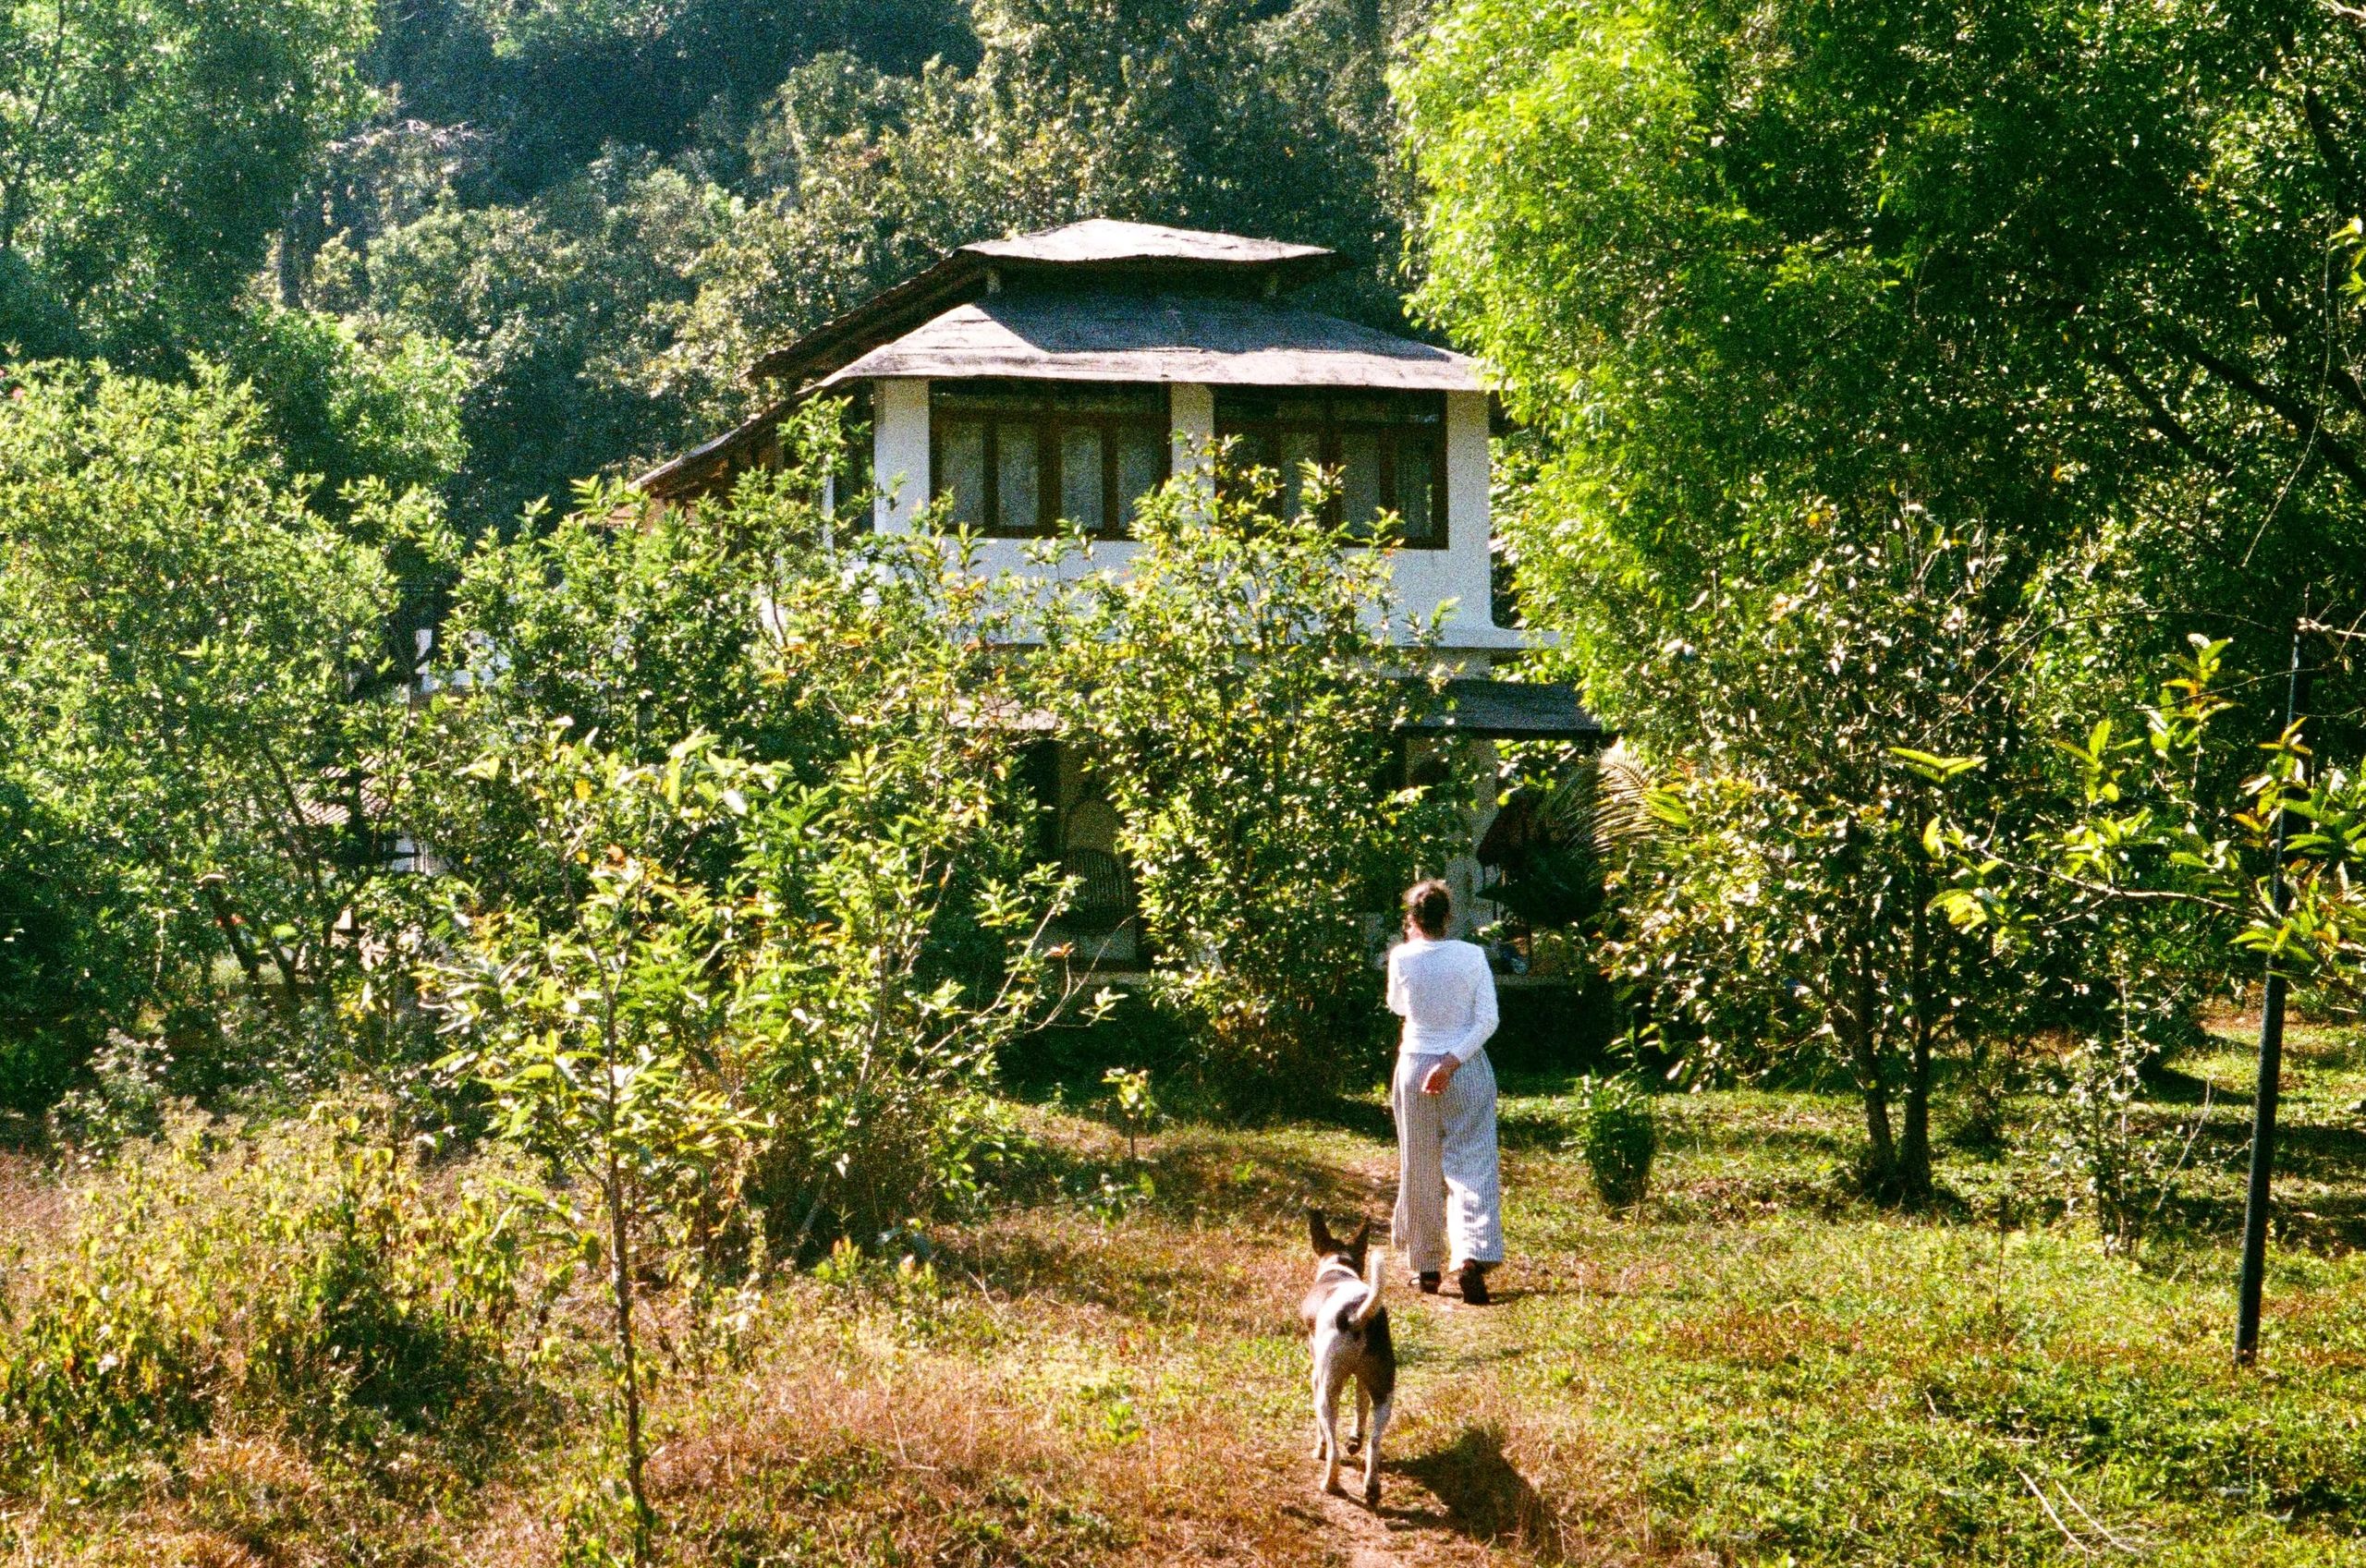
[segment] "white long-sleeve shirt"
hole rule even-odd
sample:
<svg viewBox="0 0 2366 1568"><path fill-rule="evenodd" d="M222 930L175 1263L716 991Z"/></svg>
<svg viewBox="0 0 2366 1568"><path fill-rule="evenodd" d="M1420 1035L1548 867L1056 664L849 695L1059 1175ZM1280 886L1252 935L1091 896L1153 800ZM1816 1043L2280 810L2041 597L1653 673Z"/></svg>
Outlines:
<svg viewBox="0 0 2366 1568"><path fill-rule="evenodd" d="M1450 1055L1465 1063L1476 1054L1498 1027L1499 1016L1492 973L1483 950L1467 942L1413 937L1390 949L1387 964L1387 1006L1404 1019L1399 1053L1409 1055Z"/></svg>

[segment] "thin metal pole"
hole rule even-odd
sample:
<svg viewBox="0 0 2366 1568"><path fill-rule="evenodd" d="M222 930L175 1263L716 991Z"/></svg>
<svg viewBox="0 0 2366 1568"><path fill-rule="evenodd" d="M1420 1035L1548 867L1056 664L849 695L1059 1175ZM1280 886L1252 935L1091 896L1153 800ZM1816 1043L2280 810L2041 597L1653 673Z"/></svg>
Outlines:
<svg viewBox="0 0 2366 1568"><path fill-rule="evenodd" d="M2260 1337L2265 1253L2275 1153L2275 1142L2288 982L2271 954L2262 991L2252 1138L2239 1279L2237 1365L2249 1367L2256 1362ZM2271 872L2271 906L2279 918L2287 911L2288 894L2285 873L2288 812L2279 808L2274 830L2274 861ZM2287 690L2287 734L2299 718L2302 687L2300 628L2295 628Z"/></svg>

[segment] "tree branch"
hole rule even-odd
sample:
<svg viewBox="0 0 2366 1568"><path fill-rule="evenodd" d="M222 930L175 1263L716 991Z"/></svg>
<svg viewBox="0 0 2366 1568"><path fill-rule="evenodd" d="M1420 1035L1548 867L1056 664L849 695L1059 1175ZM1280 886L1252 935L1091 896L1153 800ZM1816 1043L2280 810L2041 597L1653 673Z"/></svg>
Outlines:
<svg viewBox="0 0 2366 1568"><path fill-rule="evenodd" d="M2116 349L2099 343L2096 347L2100 358L2124 387L2147 410L2145 424L2197 462L2224 478L2233 473L2233 463L2208 448L2167 407L2163 398L2142 380L2130 363Z"/></svg>
<svg viewBox="0 0 2366 1568"><path fill-rule="evenodd" d="M2324 430L2321 412L2264 381L2251 370L2217 353L2181 331L2171 334L2178 351L2225 383L2283 418L2304 439L2311 439L2319 455L2361 492L2366 492L2366 463L2343 442Z"/></svg>

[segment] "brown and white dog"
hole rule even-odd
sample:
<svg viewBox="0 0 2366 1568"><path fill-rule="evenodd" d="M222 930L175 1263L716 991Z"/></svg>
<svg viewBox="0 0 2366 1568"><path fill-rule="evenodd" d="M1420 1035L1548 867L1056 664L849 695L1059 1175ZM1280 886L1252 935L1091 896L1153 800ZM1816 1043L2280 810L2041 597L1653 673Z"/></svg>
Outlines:
<svg viewBox="0 0 2366 1568"><path fill-rule="evenodd" d="M1364 1451L1363 1499L1368 1506L1378 1507L1380 1443L1390 1416L1396 1367L1387 1315L1380 1301L1384 1258L1368 1258L1372 1225L1368 1219L1347 1244L1333 1237L1321 1213L1309 1210L1309 1235L1317 1258L1315 1279L1299 1310L1310 1334L1316 1440L1313 1456L1323 1463L1323 1490L1336 1491L1341 1449L1336 1424L1340 1393L1351 1380L1357 1384L1358 1433L1347 1452Z"/></svg>

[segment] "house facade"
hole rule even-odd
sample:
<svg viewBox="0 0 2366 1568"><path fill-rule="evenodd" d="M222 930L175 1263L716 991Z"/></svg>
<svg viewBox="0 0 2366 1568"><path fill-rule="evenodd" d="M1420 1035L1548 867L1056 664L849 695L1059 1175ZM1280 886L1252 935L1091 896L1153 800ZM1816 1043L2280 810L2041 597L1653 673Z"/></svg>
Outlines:
<svg viewBox="0 0 2366 1568"><path fill-rule="evenodd" d="M1292 293L1339 264L1333 251L1265 239L1098 220L970 245L759 362L753 375L781 388L779 400L743 425L640 477L640 489L658 502L685 502L726 489L747 468L778 462L777 423L802 400L825 395L848 399L854 429L867 428L880 530L910 529L933 501L984 541L982 566L1027 576L1055 569L1027 560L1025 543L1073 527L1094 537L1096 565L1123 566L1139 499L1229 438L1235 458L1295 477L1309 461L1329 470L1331 519L1359 529L1387 514L1400 520L1392 582L1403 607L1419 615L1444 607L1442 652L1462 670L1414 748L1523 738L1599 743L1602 731L1567 687L1492 679L1493 664L1527 646L1526 634L1494 623L1489 508L1491 402L1479 364L1462 355L1297 307ZM1048 807L1045 848L1080 880L1073 936L1121 969L1142 956L1111 810L1070 754L1047 742L1038 756L1038 789ZM1483 871L1474 860L1455 869L1466 910L1479 914Z"/></svg>

